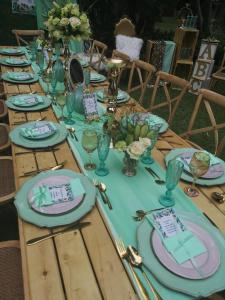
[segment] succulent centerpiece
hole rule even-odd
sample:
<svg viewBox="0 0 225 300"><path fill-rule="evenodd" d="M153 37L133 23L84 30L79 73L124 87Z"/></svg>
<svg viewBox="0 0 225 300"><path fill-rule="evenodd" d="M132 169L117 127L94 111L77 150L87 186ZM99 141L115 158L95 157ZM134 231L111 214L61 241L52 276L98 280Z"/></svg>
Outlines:
<svg viewBox="0 0 225 300"><path fill-rule="evenodd" d="M151 144L152 129L149 119L150 114L148 113L137 112L132 114L123 116L120 120L116 120L115 117L111 117L104 125L104 129L107 133L111 135L113 142L114 147L116 150L124 152L124 167L122 170L125 175L130 176L134 176L136 173L136 168L138 160L141 158Z"/></svg>

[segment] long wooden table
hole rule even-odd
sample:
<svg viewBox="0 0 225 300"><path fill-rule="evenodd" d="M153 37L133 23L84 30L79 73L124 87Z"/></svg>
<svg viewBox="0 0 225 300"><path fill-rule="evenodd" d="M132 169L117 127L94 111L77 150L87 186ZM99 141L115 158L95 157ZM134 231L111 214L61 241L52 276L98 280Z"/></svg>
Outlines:
<svg viewBox="0 0 225 300"><path fill-rule="evenodd" d="M136 299L137 297L124 267L118 255L104 219L97 204L96 206L83 220L93 223L84 229L66 233L62 235L32 246L27 246L26 241L37 236L49 233L50 229L38 227L19 219L19 227L25 297L27 299L48 300L73 299L114 299ZM47 152L38 152L12 144L12 151L16 188L20 188L22 184L30 178L21 176L26 172L51 167L67 159L65 168L80 172L77 161L66 141L57 146L58 150ZM211 191L225 191L225 185L218 187L199 187L200 195L193 200L197 205L217 226L225 235L225 203L219 204L211 200ZM170 149L180 147L188 147L190 145L169 129L157 143L153 153L154 158L164 167L164 157ZM13 129L16 121L31 121L43 117L50 121L57 121L56 117L51 108L40 112L21 113L9 109L9 118L10 128ZM37 83L26 85L17 85L4 82L4 90L8 97L14 94L36 92L43 93L41 86ZM14 68L1 66L2 73L13 70ZM188 184L181 181L179 185L183 188ZM32 70L29 66L25 70ZM15 68L18 72L21 68Z"/></svg>

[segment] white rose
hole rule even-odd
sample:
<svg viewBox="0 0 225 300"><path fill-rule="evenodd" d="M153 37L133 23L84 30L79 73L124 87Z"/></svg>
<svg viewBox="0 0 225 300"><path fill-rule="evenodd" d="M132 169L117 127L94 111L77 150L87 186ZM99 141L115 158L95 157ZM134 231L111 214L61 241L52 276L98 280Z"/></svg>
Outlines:
<svg viewBox="0 0 225 300"><path fill-rule="evenodd" d="M62 18L60 21L60 25L63 26L67 26L69 23L69 19L67 18Z"/></svg>
<svg viewBox="0 0 225 300"><path fill-rule="evenodd" d="M132 143L127 147L127 152L129 155L131 159L133 159L138 160L139 158L144 152L146 148L141 142L137 141L136 141Z"/></svg>
<svg viewBox="0 0 225 300"><path fill-rule="evenodd" d="M69 20L71 27L74 28L78 27L81 23L79 19L76 17L71 17Z"/></svg>
<svg viewBox="0 0 225 300"><path fill-rule="evenodd" d="M151 140L148 138L143 138L139 137L139 141L142 143L145 148L149 147L151 144Z"/></svg>

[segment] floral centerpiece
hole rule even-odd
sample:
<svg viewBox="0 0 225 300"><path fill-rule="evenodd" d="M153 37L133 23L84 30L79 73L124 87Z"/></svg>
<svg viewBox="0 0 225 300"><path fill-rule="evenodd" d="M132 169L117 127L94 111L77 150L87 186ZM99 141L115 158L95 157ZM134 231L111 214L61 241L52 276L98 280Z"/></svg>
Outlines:
<svg viewBox="0 0 225 300"><path fill-rule="evenodd" d="M125 153L123 173L128 176L134 176L136 173L136 168L138 160L140 159L147 149L151 144L151 126L148 120L149 118L149 113L131 113L133 114L123 116L120 120L116 120L113 116L107 122L104 127L104 128L112 137L114 148Z"/></svg>
<svg viewBox="0 0 225 300"><path fill-rule="evenodd" d="M89 38L91 33L89 21L88 17L85 13L80 11L78 4L69 3L62 7L54 1L53 4L53 8L49 11L48 15L48 19L45 23L46 27L49 32L50 36L56 40L65 39L69 40L74 39L79 41L84 40Z"/></svg>

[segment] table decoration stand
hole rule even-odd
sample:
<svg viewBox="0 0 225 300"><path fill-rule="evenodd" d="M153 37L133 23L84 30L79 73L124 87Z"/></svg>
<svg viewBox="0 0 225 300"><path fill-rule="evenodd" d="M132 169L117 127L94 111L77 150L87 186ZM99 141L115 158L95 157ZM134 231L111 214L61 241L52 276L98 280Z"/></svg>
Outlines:
<svg viewBox="0 0 225 300"><path fill-rule="evenodd" d="M107 59L105 62L107 66L108 70L108 78L109 82L108 93L108 97L109 101L108 102L107 111L110 113L115 113L116 111L117 104L118 88L118 80L119 76L121 73L122 69L125 65L125 61L124 61L121 59L116 59L110 58L112 59Z"/></svg>

